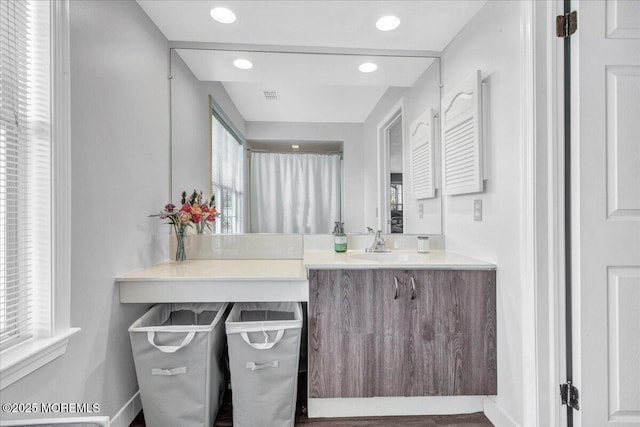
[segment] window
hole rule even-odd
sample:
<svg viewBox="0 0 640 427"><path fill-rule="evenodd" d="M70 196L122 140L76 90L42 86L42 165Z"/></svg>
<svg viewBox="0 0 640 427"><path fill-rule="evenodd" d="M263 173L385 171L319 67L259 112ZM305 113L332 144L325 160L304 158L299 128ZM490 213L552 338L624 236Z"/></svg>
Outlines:
<svg viewBox="0 0 640 427"><path fill-rule="evenodd" d="M244 147L242 143L242 138L215 102L211 98L212 112L211 170L212 192L215 196L216 206L219 214L215 227L215 232L225 234L235 234L244 232Z"/></svg>
<svg viewBox="0 0 640 427"><path fill-rule="evenodd" d="M2 54L0 61L0 93L2 106L0 112L0 350L4 350L32 336L46 333L49 302L50 270L51 227L47 220L51 215L36 212L34 206L50 206L50 147L49 28L49 9L38 2L6 1L0 5L0 47Z"/></svg>
<svg viewBox="0 0 640 427"><path fill-rule="evenodd" d="M0 354L0 379L2 389L65 352L69 336L79 330L69 328L68 288L69 284L68 227L61 227L68 219L68 149L68 0L41 1L37 0L3 0L0 4ZM56 105L56 127L51 125L52 105ZM54 72L54 63L60 72ZM56 254L52 249L55 241Z"/></svg>

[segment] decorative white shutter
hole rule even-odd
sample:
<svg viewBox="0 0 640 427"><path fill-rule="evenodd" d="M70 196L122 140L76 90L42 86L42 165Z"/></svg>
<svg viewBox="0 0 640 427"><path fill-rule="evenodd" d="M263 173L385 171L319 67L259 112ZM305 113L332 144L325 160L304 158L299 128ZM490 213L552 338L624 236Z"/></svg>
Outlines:
<svg viewBox="0 0 640 427"><path fill-rule="evenodd" d="M413 122L410 127L411 177L412 195L414 199L423 199L435 197L434 172L434 159L433 141L434 137L433 124L433 116L432 109L428 109Z"/></svg>
<svg viewBox="0 0 640 427"><path fill-rule="evenodd" d="M442 164L442 190L444 195L451 195L483 192L482 142L481 73L478 69L473 75L443 97L442 109L443 113Z"/></svg>

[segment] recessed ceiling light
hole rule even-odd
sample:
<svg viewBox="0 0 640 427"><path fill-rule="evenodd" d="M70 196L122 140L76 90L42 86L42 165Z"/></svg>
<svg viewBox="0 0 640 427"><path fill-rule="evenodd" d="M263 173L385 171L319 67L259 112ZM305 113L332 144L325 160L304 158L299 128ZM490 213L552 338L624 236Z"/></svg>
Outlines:
<svg viewBox="0 0 640 427"><path fill-rule="evenodd" d="M377 29L381 31L390 31L396 29L400 24L400 20L398 17L390 15L392 16L386 16L382 17L377 20L376 25Z"/></svg>
<svg viewBox="0 0 640 427"><path fill-rule="evenodd" d="M296 144L292 144L291 147L293 149L299 149L300 147L300 145Z"/></svg>
<svg viewBox="0 0 640 427"><path fill-rule="evenodd" d="M364 73L369 73L374 71L378 68L376 64L372 63L364 63L359 66L359 71L363 72Z"/></svg>
<svg viewBox="0 0 640 427"><path fill-rule="evenodd" d="M236 21L236 15L230 10L226 8L221 7L218 7L211 9L210 14L212 18L218 22L225 24L229 24Z"/></svg>
<svg viewBox="0 0 640 427"><path fill-rule="evenodd" d="M235 59L233 63L235 67L245 70L251 69L253 66L252 62L246 59Z"/></svg>

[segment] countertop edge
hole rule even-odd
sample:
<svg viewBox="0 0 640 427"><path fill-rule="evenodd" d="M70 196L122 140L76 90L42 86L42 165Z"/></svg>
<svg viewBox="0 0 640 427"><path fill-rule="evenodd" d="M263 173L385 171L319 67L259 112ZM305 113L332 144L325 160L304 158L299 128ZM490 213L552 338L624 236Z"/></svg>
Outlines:
<svg viewBox="0 0 640 427"><path fill-rule="evenodd" d="M381 263L371 264L361 264L346 263L342 264L305 264L304 267L310 270L334 270L338 269L343 270L351 269L356 270L361 270L365 269L378 270L384 269L393 270L493 270L497 269L497 265L491 264L472 265L448 264L437 265L431 264L409 264L391 263L385 264Z"/></svg>
<svg viewBox="0 0 640 427"><path fill-rule="evenodd" d="M115 283L134 282L172 282L179 281L202 282L244 282L249 280L252 281L268 282L275 281L289 281L293 282L300 281L306 281L307 279L306 275L304 276L298 276L294 277L290 276L284 277L245 276L221 277L223 276L209 277L115 277Z"/></svg>

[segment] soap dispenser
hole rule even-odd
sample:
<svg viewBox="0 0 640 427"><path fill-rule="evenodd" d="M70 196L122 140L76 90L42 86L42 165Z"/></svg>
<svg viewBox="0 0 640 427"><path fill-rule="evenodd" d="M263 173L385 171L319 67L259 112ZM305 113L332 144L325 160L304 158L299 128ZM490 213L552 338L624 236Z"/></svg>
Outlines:
<svg viewBox="0 0 640 427"><path fill-rule="evenodd" d="M334 235L334 248L336 252L342 253L347 251L347 237L344 231L344 223L337 221L336 220L333 233Z"/></svg>

